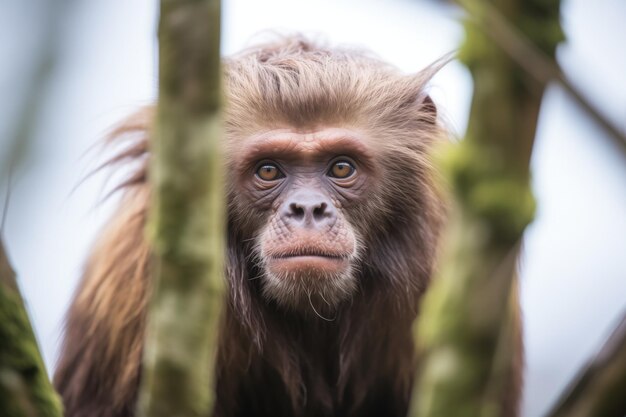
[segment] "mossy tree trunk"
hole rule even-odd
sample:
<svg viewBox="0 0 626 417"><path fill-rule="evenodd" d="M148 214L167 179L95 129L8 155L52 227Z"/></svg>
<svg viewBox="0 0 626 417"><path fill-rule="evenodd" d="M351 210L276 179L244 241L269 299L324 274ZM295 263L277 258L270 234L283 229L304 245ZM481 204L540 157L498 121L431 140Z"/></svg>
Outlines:
<svg viewBox="0 0 626 417"><path fill-rule="evenodd" d="M159 29L159 94L157 116L153 134L150 180L152 187L152 207L147 231L154 255L154 286L149 314L139 406L139 416L207 416L211 414L214 402L214 367L223 291L223 265L225 230L224 217L224 195L220 146L222 134L220 108L220 0L161 0Z"/></svg>
<svg viewBox="0 0 626 417"><path fill-rule="evenodd" d="M514 319L516 300L511 303L512 292L516 290L515 275L520 242L525 228L533 218L535 204L529 186L529 164L540 106L545 84L529 75L508 57L481 28L481 18L487 10L499 12L545 53L552 57L562 36L559 20L559 0L496 0L479 2L459 0L470 13L471 18L466 21L466 39L459 56L470 70L474 83L474 93L466 139L445 151L442 164L452 187L453 200L450 223L438 274L425 298L417 329L421 368L413 394L410 415L422 417L445 417L504 416L507 412L504 398L508 393L515 343Z"/></svg>
<svg viewBox="0 0 626 417"><path fill-rule="evenodd" d="M2 243L0 240L0 415L11 417L62 417L61 401L50 383L25 307L15 280L15 276Z"/></svg>

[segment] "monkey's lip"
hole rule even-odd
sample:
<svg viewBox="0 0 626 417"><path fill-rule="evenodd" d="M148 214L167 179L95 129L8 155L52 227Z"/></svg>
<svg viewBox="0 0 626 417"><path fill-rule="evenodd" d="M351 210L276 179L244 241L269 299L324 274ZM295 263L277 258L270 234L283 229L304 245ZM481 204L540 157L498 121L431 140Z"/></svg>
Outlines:
<svg viewBox="0 0 626 417"><path fill-rule="evenodd" d="M287 272L316 271L326 273L339 273L344 271L349 265L349 255L339 254L313 253L299 253L297 254L284 254L272 256L269 261L269 268L278 272Z"/></svg>
<svg viewBox="0 0 626 417"><path fill-rule="evenodd" d="M349 254L335 253L311 252L298 252L296 253L289 253L273 255L272 258L275 259L303 258L324 258L335 259L340 260L349 258Z"/></svg>

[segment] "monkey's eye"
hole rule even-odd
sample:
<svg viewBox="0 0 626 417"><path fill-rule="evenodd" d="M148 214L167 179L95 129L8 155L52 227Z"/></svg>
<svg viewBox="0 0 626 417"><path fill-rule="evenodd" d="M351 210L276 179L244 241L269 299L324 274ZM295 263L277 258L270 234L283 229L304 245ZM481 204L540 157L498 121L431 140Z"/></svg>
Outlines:
<svg viewBox="0 0 626 417"><path fill-rule="evenodd" d="M275 164L267 162L269 163L264 163L256 169L256 175L261 179L265 181L274 181L284 176L278 167Z"/></svg>
<svg viewBox="0 0 626 417"><path fill-rule="evenodd" d="M328 175L335 178L342 179L347 178L353 175L356 169L352 163L346 160L341 160L334 162L329 171L328 170Z"/></svg>

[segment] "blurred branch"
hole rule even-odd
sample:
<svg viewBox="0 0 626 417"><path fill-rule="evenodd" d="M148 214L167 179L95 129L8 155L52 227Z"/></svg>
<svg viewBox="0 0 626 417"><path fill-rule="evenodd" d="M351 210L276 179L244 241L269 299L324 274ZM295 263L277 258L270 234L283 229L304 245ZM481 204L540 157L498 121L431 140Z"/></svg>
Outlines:
<svg viewBox="0 0 626 417"><path fill-rule="evenodd" d="M8 136L11 140L0 166L0 177L4 179L12 169L20 163L27 152L37 125L37 119L45 102L47 89L53 74L53 70L58 56L60 35L63 20L67 17L69 6L72 0L59 0L48 6L43 13L44 17L41 22L42 34L38 48L33 55L34 62L32 75L26 84L26 90L23 95L22 108L17 112L18 116Z"/></svg>
<svg viewBox="0 0 626 417"><path fill-rule="evenodd" d="M50 383L25 306L17 285L15 273L10 263L0 236L0 408L3 416L18 417L62 417L62 407L60 399ZM15 166L20 163L30 144L51 76L54 62L57 55L57 46L62 19L66 16L68 1L64 1L49 7L43 22L44 27L39 49L34 55L33 74L27 85L21 110L17 112L18 116L14 126L9 131L9 143L4 158L0 163L0 179L10 181L10 173ZM6 214L6 203L3 212L3 224Z"/></svg>
<svg viewBox="0 0 626 417"><path fill-rule="evenodd" d="M474 0L454 0L468 12L471 18L475 20L477 25L519 65L539 82L545 84L555 79L595 121L602 128L613 138L621 149L626 153L626 132L619 128L606 117L586 98L582 92L569 81L556 61L538 48L494 7L488 2L480 2L480 6Z"/></svg>
<svg viewBox="0 0 626 417"><path fill-rule="evenodd" d="M0 408L3 416L18 417L62 417L61 403L48 378L26 310L15 280L15 274L9 262L2 242L0 239Z"/></svg>
<svg viewBox="0 0 626 417"><path fill-rule="evenodd" d="M413 392L410 415L418 417L442 417L517 416L521 367L519 307L515 277L520 242L525 228L533 218L535 205L529 184L529 166L542 97L547 80L529 77L493 39L485 35L482 25L473 19L465 21L466 40L458 55L470 70L475 85L466 139L444 151L441 165L446 172L453 194L449 224L437 275L424 299L415 334L421 357L419 374ZM536 40L547 54L553 55L562 37L559 21L559 1L525 0L491 0L491 4L506 12L509 19L515 22L533 21L527 32L535 31ZM473 13L482 16L488 6L482 2L473 2Z"/></svg>
<svg viewBox="0 0 626 417"><path fill-rule="evenodd" d="M224 215L225 209L220 146L221 135L220 0L161 0L159 29L159 95L156 122L151 143L151 163L149 179L152 187L151 211L147 229L155 262L155 287L152 295L144 353L142 383L139 396L139 416L152 417L205 417L211 414L214 404L214 371L218 329L224 288L223 267L225 230Z"/></svg>
<svg viewBox="0 0 626 417"><path fill-rule="evenodd" d="M591 416L614 417L622 417L626 415L626 312L622 317L620 323L595 357L574 380L562 395L553 408L546 416L551 417L584 417Z"/></svg>

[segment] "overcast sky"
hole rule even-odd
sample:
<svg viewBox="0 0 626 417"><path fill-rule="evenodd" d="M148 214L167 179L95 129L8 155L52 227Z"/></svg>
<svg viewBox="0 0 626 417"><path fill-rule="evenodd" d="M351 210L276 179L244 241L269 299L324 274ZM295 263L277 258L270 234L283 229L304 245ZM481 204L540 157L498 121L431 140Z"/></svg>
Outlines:
<svg viewBox="0 0 626 417"><path fill-rule="evenodd" d="M103 154L93 146L111 126L133 110L153 101L156 95L156 2L152 0L114 1L68 1L70 9L60 29L60 43L49 90L45 91L40 120L30 154L20 171L15 174L4 236L50 369L56 358L62 319L92 241L115 203L115 197L102 203L105 175L100 173L81 183ZM532 165L535 191L539 204L537 219L527 232L522 263L522 299L525 321L527 357L525 416L539 416L587 357L597 348L626 304L626 157L557 86L549 87L543 106ZM233 0L224 2L223 52L228 55L244 47L256 33L270 28L316 34L332 42L364 46L407 72L416 71L459 45L464 32L453 16L427 1L323 0ZM569 40L559 49L559 59L572 80L621 127L626 129L626 56L623 45L626 35L626 4L623 0L563 1L563 23ZM17 116L30 74L27 70L46 31L45 17L62 3L49 0L4 0L0 5L0 134L4 140ZM471 91L470 77L462 66L453 62L436 77L430 91L452 128L461 136L466 125Z"/></svg>

